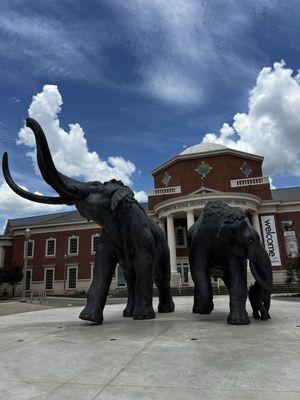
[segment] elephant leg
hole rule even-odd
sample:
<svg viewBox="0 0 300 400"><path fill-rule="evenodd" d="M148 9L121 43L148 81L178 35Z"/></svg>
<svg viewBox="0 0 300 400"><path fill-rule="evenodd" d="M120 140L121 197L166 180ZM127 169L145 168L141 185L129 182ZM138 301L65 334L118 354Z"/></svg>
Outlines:
<svg viewBox="0 0 300 400"><path fill-rule="evenodd" d="M128 292L127 304L124 310L123 311L123 317L132 317L135 306L135 289L136 279L135 272L133 271L127 272L129 271L124 272L124 274L127 286Z"/></svg>
<svg viewBox="0 0 300 400"><path fill-rule="evenodd" d="M235 325L245 325L251 323L246 310L247 290L246 260L242 259L238 257L229 257L229 283L230 309L230 313L227 319L228 324Z"/></svg>
<svg viewBox="0 0 300 400"><path fill-rule="evenodd" d="M153 307L153 293L155 253L154 242L151 234L148 235L144 233L144 235L139 243L137 243L138 249L136 250L133 262L136 275L135 294L135 308L133 314L133 319L151 319L155 318L155 313Z"/></svg>
<svg viewBox="0 0 300 400"><path fill-rule="evenodd" d="M194 298L193 313L205 314L209 314L213 311L214 307L213 300L213 295L208 259L206 254L202 252L193 252L190 257L190 265L191 275L194 282Z"/></svg>
<svg viewBox="0 0 300 400"><path fill-rule="evenodd" d="M174 312L175 306L172 297L170 285L170 274L171 276L170 268L170 264L169 251L166 244L163 247L158 249L156 257L155 278L155 283L158 289L159 293L159 297L158 312L163 313Z"/></svg>
<svg viewBox="0 0 300 400"><path fill-rule="evenodd" d="M87 303L80 315L79 318L101 324L103 321L103 311L109 291L112 278L117 262L117 256L110 245L109 241L106 237L102 237L101 242L96 253L94 270L92 283L87 293Z"/></svg>
<svg viewBox="0 0 300 400"><path fill-rule="evenodd" d="M249 299L253 309L253 317L256 319L266 320L270 318L270 316L268 312L269 311L270 303L270 294L266 292L266 290L260 287L256 281L255 283L249 290Z"/></svg>

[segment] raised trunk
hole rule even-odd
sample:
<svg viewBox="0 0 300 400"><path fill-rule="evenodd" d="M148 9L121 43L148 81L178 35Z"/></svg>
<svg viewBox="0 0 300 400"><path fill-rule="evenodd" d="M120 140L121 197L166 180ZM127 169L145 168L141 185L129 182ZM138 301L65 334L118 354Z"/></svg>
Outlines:
<svg viewBox="0 0 300 400"><path fill-rule="evenodd" d="M44 179L53 189L57 191L67 204L72 204L75 200L79 200L83 198L87 195L86 191L82 190L75 186L69 184L69 178L59 173L56 168L54 164L48 144L44 133L41 127L38 122L31 118L27 118L26 121L26 126L30 128L33 132L35 136L36 143L37 149L37 159L40 171Z"/></svg>

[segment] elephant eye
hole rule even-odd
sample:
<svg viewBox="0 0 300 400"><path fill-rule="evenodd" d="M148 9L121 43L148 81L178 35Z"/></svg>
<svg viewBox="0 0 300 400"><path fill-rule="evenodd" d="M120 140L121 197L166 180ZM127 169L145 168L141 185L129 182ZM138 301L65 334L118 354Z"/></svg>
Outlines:
<svg viewBox="0 0 300 400"><path fill-rule="evenodd" d="M254 240L251 238L249 239L249 243L253 243Z"/></svg>

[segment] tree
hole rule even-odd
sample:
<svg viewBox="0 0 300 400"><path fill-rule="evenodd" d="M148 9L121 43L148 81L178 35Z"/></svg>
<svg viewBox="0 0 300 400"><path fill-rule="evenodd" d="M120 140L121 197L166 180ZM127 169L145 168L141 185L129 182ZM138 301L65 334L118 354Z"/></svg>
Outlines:
<svg viewBox="0 0 300 400"><path fill-rule="evenodd" d="M15 285L20 282L22 281L23 275L23 267L20 266L16 264L12 264L9 268L3 271L2 272L0 276L0 281L4 283L8 283L8 284L13 286L13 298L15 295Z"/></svg>

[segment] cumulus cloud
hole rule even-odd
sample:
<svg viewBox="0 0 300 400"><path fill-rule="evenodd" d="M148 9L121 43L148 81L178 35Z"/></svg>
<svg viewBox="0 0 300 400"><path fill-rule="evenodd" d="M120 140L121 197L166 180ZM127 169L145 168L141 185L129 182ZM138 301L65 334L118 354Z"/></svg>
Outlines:
<svg viewBox="0 0 300 400"><path fill-rule="evenodd" d="M67 206L59 207L55 205L51 205L36 203L23 198L14 193L8 185L4 181L0 186L0 203L1 217L9 219L10 218L23 217L27 215L34 214L39 214L51 212L56 212L69 209ZM19 186L25 190L29 190L25 186L21 185ZM35 194L41 195L41 193L36 191ZM6 214L3 213L4 210Z"/></svg>
<svg viewBox="0 0 300 400"><path fill-rule="evenodd" d="M58 169L63 173L70 176L77 177L83 180L98 180L103 181L115 178L124 182L124 184L132 186L132 177L136 170L135 164L119 156L111 156L106 160L102 160L95 151L89 151L85 134L81 126L77 123L69 124L68 132L60 126L59 115L63 101L57 86L53 85L45 85L42 91L34 96L30 105L28 112L29 116L39 121L45 132L54 161ZM53 212L57 212L69 209L68 207L35 203L20 197L11 190L6 183L2 183L0 187L0 219L22 217L34 214ZM28 146L31 150L26 154L31 158L37 174L39 174L39 170L36 162L36 145L32 131L24 126L18 133L17 144ZM147 200L147 196L144 191L139 191L135 193L136 200L143 202ZM21 186L26 190L26 187Z"/></svg>
<svg viewBox="0 0 300 400"><path fill-rule="evenodd" d="M260 72L257 78L255 87L249 92L248 112L234 114L232 126L224 122L219 134L211 133L206 134L203 139L204 143L212 142L222 144L231 148L265 156L264 167L264 172L269 175L284 174L288 173L300 177L300 85L299 74L286 67L285 62L276 62L272 67L264 67Z"/></svg>
<svg viewBox="0 0 300 400"><path fill-rule="evenodd" d="M148 201L148 197L146 193L143 191L137 191L139 192L134 192L135 198L138 201L142 203L146 202Z"/></svg>
<svg viewBox="0 0 300 400"><path fill-rule="evenodd" d="M34 96L28 111L29 116L39 121L45 132L55 164L60 171L67 175L75 177L82 177L86 180L95 180L106 181L114 178L121 180L128 185L132 184L131 178L136 169L134 164L130 161L118 156L110 156L107 160L102 160L95 151L89 151L85 134L81 126L77 123L69 124L69 130L67 131L60 126L59 115L63 101L57 86L53 85L45 85L42 91ZM24 127L19 131L17 143L26 145L34 150L27 154L31 157L37 171L35 149L35 142L33 132L28 128Z"/></svg>

